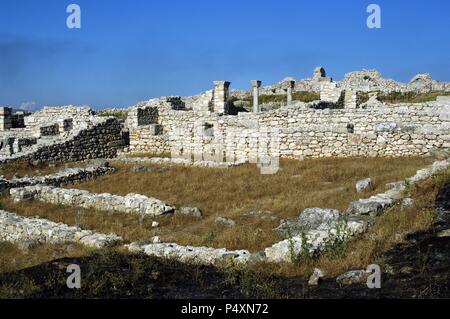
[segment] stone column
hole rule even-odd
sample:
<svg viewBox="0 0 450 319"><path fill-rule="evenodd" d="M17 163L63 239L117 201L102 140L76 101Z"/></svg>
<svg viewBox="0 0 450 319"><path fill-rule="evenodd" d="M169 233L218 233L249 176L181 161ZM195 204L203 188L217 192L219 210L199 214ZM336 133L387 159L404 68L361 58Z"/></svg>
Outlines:
<svg viewBox="0 0 450 319"><path fill-rule="evenodd" d="M259 99L259 88L261 85L261 81L259 80L254 80L250 82L253 88L253 113L258 113L260 112Z"/></svg>
<svg viewBox="0 0 450 319"><path fill-rule="evenodd" d="M11 120L12 114L12 109L8 107L0 107L0 130L9 130L12 126L12 118Z"/></svg>
<svg viewBox="0 0 450 319"><path fill-rule="evenodd" d="M231 83L226 81L214 81L214 99L213 104L215 113L223 114L227 114L228 112L227 104L228 94L228 90Z"/></svg>
<svg viewBox="0 0 450 319"><path fill-rule="evenodd" d="M290 105L292 102L292 91L294 87L295 83L295 81L291 80L284 82L286 83L287 93L287 105Z"/></svg>
<svg viewBox="0 0 450 319"><path fill-rule="evenodd" d="M355 109L357 108L357 92L350 89L348 89L344 91L344 108L348 108Z"/></svg>

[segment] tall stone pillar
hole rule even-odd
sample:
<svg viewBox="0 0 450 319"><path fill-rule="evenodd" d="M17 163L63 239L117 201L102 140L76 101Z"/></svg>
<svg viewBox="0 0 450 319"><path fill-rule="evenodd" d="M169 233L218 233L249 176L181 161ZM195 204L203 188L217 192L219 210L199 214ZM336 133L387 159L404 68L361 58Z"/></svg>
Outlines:
<svg viewBox="0 0 450 319"><path fill-rule="evenodd" d="M231 83L226 81L214 81L214 98L213 102L214 110L215 113L223 114L227 114L228 112L227 101L228 97L228 93L229 87Z"/></svg>
<svg viewBox="0 0 450 319"><path fill-rule="evenodd" d="M0 129L1 131L6 130L10 130L8 129L12 128L12 109L7 107L0 107Z"/></svg>
<svg viewBox="0 0 450 319"><path fill-rule="evenodd" d="M260 112L259 99L259 88L261 85L261 81L257 80L250 81L253 88L253 113L258 113Z"/></svg>
<svg viewBox="0 0 450 319"><path fill-rule="evenodd" d="M292 93L295 83L295 81L291 80L289 80L285 82L286 87L287 91L287 105L290 105L292 102Z"/></svg>

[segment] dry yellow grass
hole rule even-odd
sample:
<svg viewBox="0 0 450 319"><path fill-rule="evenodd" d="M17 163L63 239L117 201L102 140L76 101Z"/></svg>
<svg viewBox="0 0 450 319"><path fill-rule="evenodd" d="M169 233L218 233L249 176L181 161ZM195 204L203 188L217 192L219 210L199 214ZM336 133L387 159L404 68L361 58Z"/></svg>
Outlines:
<svg viewBox="0 0 450 319"><path fill-rule="evenodd" d="M83 256L93 251L93 250L77 244L46 244L37 246L28 250L20 250L17 245L5 242L0 242L0 273L14 271L30 267L59 258L72 257L78 257Z"/></svg>
<svg viewBox="0 0 450 319"><path fill-rule="evenodd" d="M83 184L79 187L96 192L109 192L123 195L130 192L147 194L177 205L193 205L203 209L205 216L202 220L184 216L159 217L160 227L156 229L150 227L152 219L147 218L142 221L136 215L88 210L71 207L63 207L39 202L15 203L6 197L0 198L1 208L27 216L36 216L106 233L113 232L124 237L125 241L146 240L158 234L166 242L172 241L181 244L204 245L234 249L242 248L258 251L278 241L271 230L278 225L278 220L240 216L241 212L257 209L273 211L278 218L296 216L301 209L312 206L345 208L351 200L384 190L385 183L402 179L431 162L431 159L415 158L402 159L328 159L299 162L287 160L282 162L282 170L275 176L262 176L256 168L249 165L228 170L178 167L171 167L166 172L133 173L130 166L119 165L116 173ZM254 270L266 273L289 276L298 275L308 275L314 267L319 267L331 276L352 269L364 268L371 263L381 263L382 253L403 240L404 234L428 228L434 217L434 201L436 193L444 181L450 180L450 169L443 174L415 186L410 190L415 205L406 209L395 206L379 219L376 225L360 239L350 242L341 254L327 254L315 259L305 261L298 265L286 264L266 264L256 265ZM3 262L0 266L0 271L7 271L66 256L66 251L56 248L57 253L52 253L53 247L45 245L24 253L9 244L1 244L0 255ZM361 195L355 194L354 185L355 180L369 176L374 179L374 189ZM232 217L238 224L233 228L226 228L213 224L216 216ZM84 254L83 250L74 250L75 254Z"/></svg>
<svg viewBox="0 0 450 319"><path fill-rule="evenodd" d="M57 222L61 222L70 225L76 225L84 229L94 230L103 233L114 233L123 237L124 240L130 242L140 240L147 240L156 234L156 230L151 228L151 224L152 220L147 218L143 219L136 215L114 212L110 212L91 210L75 207L61 206L37 201L16 203L8 197L2 196L0 199L0 208L7 211L13 212L22 216L43 218Z"/></svg>
<svg viewBox="0 0 450 319"><path fill-rule="evenodd" d="M377 192L383 191L385 183L399 180L411 175L432 161L426 158L368 159L359 158L339 159L333 158L302 161L288 160L281 160L281 169L276 175L261 175L257 167L253 165L246 165L226 170L173 166L162 172L133 173L132 169L133 165L117 165L117 170L114 174L103 176L96 180L77 185L76 187L94 192L107 192L120 195L125 195L133 192L155 197L177 206L197 206L204 212L203 220L185 219L180 217L170 218L160 218L161 226L157 233L165 242L176 242L181 244L204 245L234 249L248 249L252 251L261 250L279 240L271 230L279 224L279 219L297 216L306 207L327 207L345 210L349 202L359 197L365 197ZM356 180L370 176L373 180L373 190L357 195L354 187ZM261 210L272 211L277 219L263 219L259 217L245 217L240 214L253 210ZM237 226L230 228L216 225L214 221L218 215L236 220Z"/></svg>
<svg viewBox="0 0 450 319"><path fill-rule="evenodd" d="M256 266L256 270L261 272L287 276L306 275L310 275L315 267L322 269L327 275L334 276L353 269L364 269L369 265L374 263L383 265L383 254L397 244L405 242L405 235L429 229L436 217L435 204L436 197L439 190L444 184L450 182L450 168L440 174L413 186L408 192L414 201L412 206L403 209L399 204L388 209L386 213L378 219L375 225L366 233L360 238L350 241L346 246L344 250L338 253L328 253L323 255L318 258L305 261L299 265L287 264L269 264L265 263Z"/></svg>
<svg viewBox="0 0 450 319"><path fill-rule="evenodd" d="M5 178L10 179L14 177L34 176L41 176L55 173L64 168L71 167L83 167L86 165L84 163L80 162L67 163L50 166L44 163L38 164L34 164L28 161L20 161L18 162L4 164L0 166L0 175L3 175Z"/></svg>

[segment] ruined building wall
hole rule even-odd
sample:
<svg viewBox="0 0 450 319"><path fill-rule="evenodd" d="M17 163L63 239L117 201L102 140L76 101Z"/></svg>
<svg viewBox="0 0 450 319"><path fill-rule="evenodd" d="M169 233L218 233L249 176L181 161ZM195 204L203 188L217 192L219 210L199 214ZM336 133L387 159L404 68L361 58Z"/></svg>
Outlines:
<svg viewBox="0 0 450 319"><path fill-rule="evenodd" d="M25 117L25 125L27 129L34 130L38 130L38 127L43 125L45 123L50 124L54 124L60 121L67 119L72 119L72 124L74 129L86 128L86 126L92 119L95 113L92 109L88 107L66 106L59 107L45 107L41 110L30 115Z"/></svg>
<svg viewBox="0 0 450 319"><path fill-rule="evenodd" d="M258 153L261 146L269 144L275 138L279 140L277 148L268 147L269 152L284 157L326 157L337 156L341 157L358 156L422 156L429 155L436 150L448 149L450 145L450 106L444 102L433 102L421 104L399 104L395 106L360 109L351 108L318 110L310 108L285 108L256 114L252 113L241 113L237 116L222 116L209 112L177 111L172 109L170 103L162 100L152 105L158 107L158 122L162 128L159 132L151 131L144 126L130 128L130 152L151 152L155 153L170 152L174 146L184 152L203 153L213 152L213 138L222 135L219 140L217 150L241 158L249 158ZM234 138L226 139L234 134Z"/></svg>
<svg viewBox="0 0 450 319"><path fill-rule="evenodd" d="M34 145L28 150L22 153L18 153L0 160L0 164L10 162L26 160L33 161L54 162L52 163L78 161L87 159L102 158L109 158L114 157L119 149L123 148L124 144L121 122L114 118L95 118L90 126L86 129L76 130L72 131L70 136L66 138L59 138L59 140L52 140L50 144L43 141Z"/></svg>

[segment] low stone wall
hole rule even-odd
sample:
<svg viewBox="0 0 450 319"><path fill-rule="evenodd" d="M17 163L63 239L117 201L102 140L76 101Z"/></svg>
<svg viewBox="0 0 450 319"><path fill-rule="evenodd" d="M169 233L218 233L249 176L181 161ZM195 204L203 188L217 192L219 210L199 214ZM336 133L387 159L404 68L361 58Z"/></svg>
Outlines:
<svg viewBox="0 0 450 319"><path fill-rule="evenodd" d="M58 205L73 206L82 207L88 209L94 209L108 211L114 211L152 216L157 216L174 212L175 208L157 199L138 194L129 194L125 196L114 195L107 193L98 194L89 192L84 190L59 188L51 186L36 185L19 188L10 189L10 195L16 201L33 200L35 199L40 201Z"/></svg>
<svg viewBox="0 0 450 319"><path fill-rule="evenodd" d="M388 184L387 186L392 187L385 192L375 195L367 199L361 199L350 203L349 207L344 214L334 213L334 210L326 209L315 209L314 214L308 215L308 211L303 211L297 219L286 222L275 230L279 232L289 228L289 233L292 237L279 242L265 249L265 253L268 261L273 262L292 262L297 256L302 254L315 255L319 254L328 247L332 247L334 243L346 241L357 235L364 233L387 208L399 202L403 196L403 192L406 188L407 184L412 184L425 179L450 166L450 159L443 161L439 161L434 163L428 167L420 170L413 176L403 181ZM299 225L297 228L292 225Z"/></svg>
<svg viewBox="0 0 450 319"><path fill-rule="evenodd" d="M109 166L109 162L101 162L97 164L91 164L84 168L67 168L62 170L57 173L43 176L36 176L19 178L8 180L0 177L0 193L15 188L37 185L47 185L58 186L68 184L74 184L86 181L113 172L114 168Z"/></svg>
<svg viewBox="0 0 450 319"><path fill-rule="evenodd" d="M90 247L99 248L114 245L122 241L122 238L114 234L109 235L98 233L88 230L82 230L81 228L53 222L45 219L23 217L16 214L4 211L0 211L0 241L4 241L16 243L24 242L41 243L64 243L68 242L79 243Z"/></svg>
<svg viewBox="0 0 450 319"><path fill-rule="evenodd" d="M39 139L37 144L32 146L24 152L15 154L0 160L0 164L18 161L39 161L56 163L78 161L89 159L102 158L110 158L116 156L118 150L123 148L125 142L122 133L122 125L116 118L95 118L89 128L80 130L72 131L70 136L66 138L61 137L48 141Z"/></svg>
<svg viewBox="0 0 450 319"><path fill-rule="evenodd" d="M183 246L172 243L143 244L138 242L135 242L124 246L134 253L142 252L148 255L164 258L172 258L182 262L197 264L214 265L226 261L231 261L238 264L247 263L249 260L251 255L249 251L245 250L236 250L232 251L224 248L218 249L206 247Z"/></svg>
<svg viewBox="0 0 450 319"><path fill-rule="evenodd" d="M149 158L141 157L120 157L111 160L112 162L116 161L128 164L136 163L147 164L158 164L175 165L194 166L199 167L222 168L227 168L244 164L244 162L226 162L204 161L194 161L189 159L181 158L171 158L153 157Z"/></svg>

